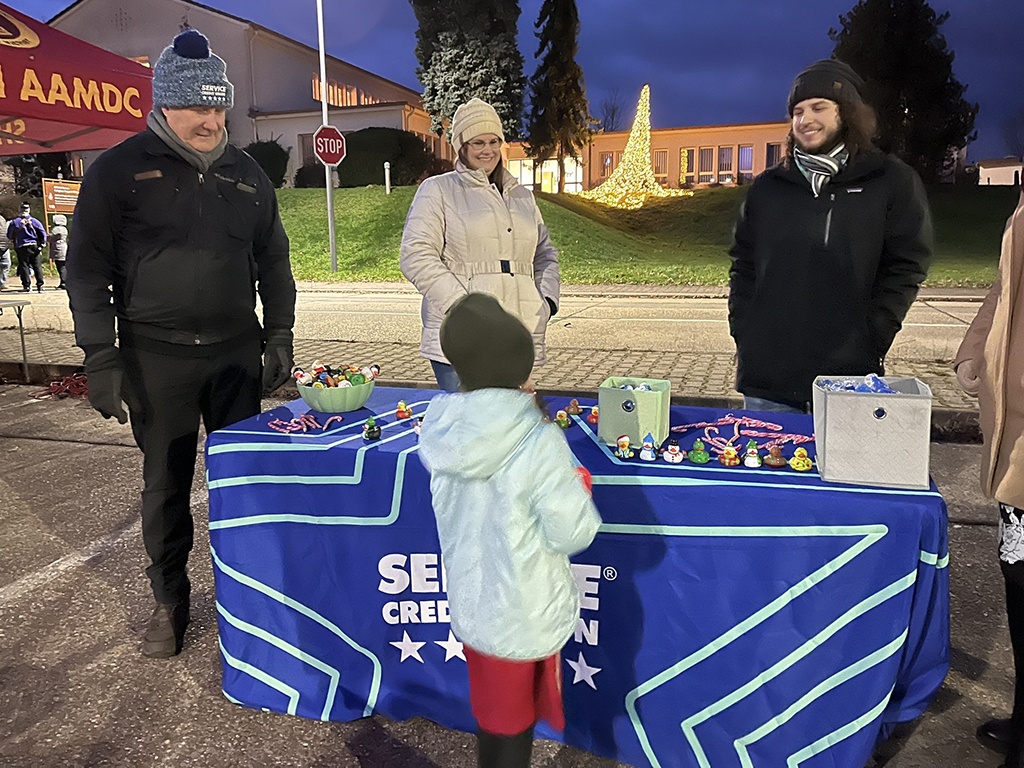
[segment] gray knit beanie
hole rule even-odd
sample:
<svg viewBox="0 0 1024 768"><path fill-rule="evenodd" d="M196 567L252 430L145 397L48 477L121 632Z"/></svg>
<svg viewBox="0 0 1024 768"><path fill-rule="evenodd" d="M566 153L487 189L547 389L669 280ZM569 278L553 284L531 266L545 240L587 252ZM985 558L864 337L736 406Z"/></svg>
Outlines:
<svg viewBox="0 0 1024 768"><path fill-rule="evenodd" d="M453 304L444 318L440 330L440 344L443 352L457 373L465 392L486 388L518 388L527 380L533 368L535 353L531 334L518 318L504 310L495 297L482 293L468 293Z"/></svg>
<svg viewBox="0 0 1024 768"><path fill-rule="evenodd" d="M210 52L208 39L195 29L186 29L175 37L172 44L164 49L154 67L153 86L153 107L183 108L201 106L229 109L233 106L233 87L226 77L226 64L221 58Z"/></svg>
<svg viewBox="0 0 1024 768"><path fill-rule="evenodd" d="M788 112L792 116L794 106L803 101L814 98L824 98L839 103L857 103L862 101L862 92L865 86L863 79L847 64L837 59L825 59L810 65L797 76L792 85L788 100Z"/></svg>

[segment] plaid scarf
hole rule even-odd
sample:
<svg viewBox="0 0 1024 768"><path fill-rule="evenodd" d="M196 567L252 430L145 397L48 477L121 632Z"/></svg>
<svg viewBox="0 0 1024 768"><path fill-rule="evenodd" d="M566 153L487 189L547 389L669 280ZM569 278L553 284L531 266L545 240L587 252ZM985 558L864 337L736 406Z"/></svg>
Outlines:
<svg viewBox="0 0 1024 768"><path fill-rule="evenodd" d="M844 143L840 143L827 154L810 154L803 151L797 146L793 146L794 159L799 169L808 180L811 186L814 196L818 197L822 188L843 166L847 162L849 155Z"/></svg>

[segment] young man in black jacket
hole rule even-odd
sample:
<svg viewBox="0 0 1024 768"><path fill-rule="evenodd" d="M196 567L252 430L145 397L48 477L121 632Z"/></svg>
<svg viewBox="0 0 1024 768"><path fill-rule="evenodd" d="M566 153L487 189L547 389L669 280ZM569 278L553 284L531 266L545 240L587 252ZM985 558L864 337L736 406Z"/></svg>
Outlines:
<svg viewBox="0 0 1024 768"><path fill-rule="evenodd" d="M189 617L190 585L186 569L194 538L189 501L195 467L200 418L208 433L259 413L261 392L271 392L286 381L291 369L295 295L288 245L272 184L252 157L226 142L225 114L234 101L223 60L210 52L207 39L191 28L179 34L155 64L149 128L104 153L88 170L77 204L67 260L67 283L77 342L85 353L90 404L106 418L130 421L134 436L144 455L142 506L143 541L152 563L147 569L156 602L142 645L143 655L162 658L179 654ZM255 310L257 291L263 304L262 327Z"/></svg>
<svg viewBox="0 0 1024 768"><path fill-rule="evenodd" d="M735 229L731 255L729 310L730 331L737 345L737 386L749 410L807 411L814 378L819 375L862 375L883 372L883 361L927 273L932 253L932 226L923 185L913 169L871 144L877 123L873 110L862 101L863 80L847 65L836 60L822 60L805 69L793 83L787 104L792 121L786 160L757 177L748 192Z"/></svg>

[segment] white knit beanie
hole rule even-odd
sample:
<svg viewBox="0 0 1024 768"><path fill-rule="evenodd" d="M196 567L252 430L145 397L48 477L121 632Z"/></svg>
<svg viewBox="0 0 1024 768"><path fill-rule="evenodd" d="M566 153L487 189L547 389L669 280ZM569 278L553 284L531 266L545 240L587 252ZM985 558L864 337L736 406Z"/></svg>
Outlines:
<svg viewBox="0 0 1024 768"><path fill-rule="evenodd" d="M463 144L478 136L485 134L495 134L504 141L504 135L501 122L495 109L489 104L478 98L473 98L457 108L451 124L451 142L458 154Z"/></svg>

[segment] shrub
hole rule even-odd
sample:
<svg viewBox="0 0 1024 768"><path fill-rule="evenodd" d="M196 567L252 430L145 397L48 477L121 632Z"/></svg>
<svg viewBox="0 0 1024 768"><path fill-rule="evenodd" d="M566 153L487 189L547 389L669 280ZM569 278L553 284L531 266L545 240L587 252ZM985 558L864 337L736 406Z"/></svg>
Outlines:
<svg viewBox="0 0 1024 768"><path fill-rule="evenodd" d="M419 137L407 131L391 128L374 127L365 129L346 135L346 157L339 167L340 187L359 187L373 184L380 185L384 180L383 162L390 162L391 182L395 187L415 184L432 173L437 166L436 157Z"/></svg>
<svg viewBox="0 0 1024 768"><path fill-rule="evenodd" d="M294 186L297 188L325 188L325 178L324 165L317 161L314 161L302 166L296 171L294 179Z"/></svg>
<svg viewBox="0 0 1024 768"><path fill-rule="evenodd" d="M267 175L275 188L279 188L283 186L285 178L289 156L289 151L282 146L277 139L272 137L270 140L253 142L245 147L244 151L253 157Z"/></svg>

